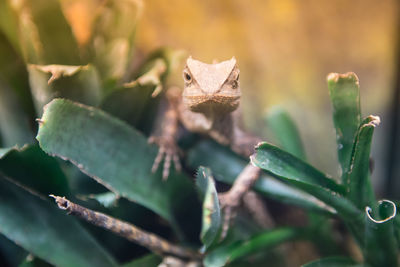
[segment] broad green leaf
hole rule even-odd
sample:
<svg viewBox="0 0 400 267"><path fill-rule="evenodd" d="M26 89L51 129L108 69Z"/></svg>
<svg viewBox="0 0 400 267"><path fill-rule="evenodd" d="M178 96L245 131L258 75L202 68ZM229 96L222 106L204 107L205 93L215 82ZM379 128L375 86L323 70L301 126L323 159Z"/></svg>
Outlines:
<svg viewBox="0 0 400 267"><path fill-rule="evenodd" d="M10 151L16 149L18 149L18 147L16 146L12 147L4 148L0 148L0 158L1 158Z"/></svg>
<svg viewBox="0 0 400 267"><path fill-rule="evenodd" d="M103 81L107 83L114 82L125 77L128 67L132 60L134 45L134 39L136 30L137 22L142 12L143 6L142 1L122 0L118 1L110 1L105 3L102 9L98 11L95 20L90 49L94 50L91 52L94 56L93 61L100 73Z"/></svg>
<svg viewBox="0 0 400 267"><path fill-rule="evenodd" d="M33 256L34 255L29 254L18 266L19 267L51 267L52 265L38 258Z"/></svg>
<svg viewBox="0 0 400 267"><path fill-rule="evenodd" d="M148 85L142 86L138 84L135 84L131 87L126 87L115 90L104 99L100 106L101 109L120 119L125 121L129 124L133 126L137 126L144 117L148 118L149 117L146 113L146 108L151 100L151 95L155 88L156 87L152 85Z"/></svg>
<svg viewBox="0 0 400 267"><path fill-rule="evenodd" d="M380 122L380 118L371 115L364 120L357 132L354 143L350 166L345 182L346 182L348 192L347 196L358 208L362 209L368 206L372 206L375 202L375 198L370 179L370 153L373 133L376 126L378 126Z"/></svg>
<svg viewBox="0 0 400 267"><path fill-rule="evenodd" d="M23 248L40 258L56 266L113 266L117 264L114 261L89 233L85 231L75 219L61 211L53 204L7 181L0 173L0 232Z"/></svg>
<svg viewBox="0 0 400 267"><path fill-rule="evenodd" d="M301 160L275 146L274 146L265 142L260 144L256 148L256 152L251 158L252 163L256 166L266 171L275 177L289 183L293 186L310 194L332 207L346 220L360 220L361 212L349 201L340 195L343 191L343 187L337 184L327 176Z"/></svg>
<svg viewBox="0 0 400 267"><path fill-rule="evenodd" d="M306 157L304 149L300 137L298 130L294 122L288 113L281 107L277 106L270 109L266 116L266 120L268 129L272 130L275 138L283 149L291 153L299 158L305 159Z"/></svg>
<svg viewBox="0 0 400 267"><path fill-rule="evenodd" d="M0 154L0 172L21 184L45 195L52 194L67 195L69 191L67 180L57 160L51 157L41 150L37 144L35 145L27 145L21 148L12 148L2 155Z"/></svg>
<svg viewBox="0 0 400 267"><path fill-rule="evenodd" d="M394 229L394 224L396 213L396 206L392 201L386 200L380 200L378 204L377 210L372 210L369 206L365 210L365 246L363 250L365 261L372 266L398 266L398 246Z"/></svg>
<svg viewBox="0 0 400 267"><path fill-rule="evenodd" d="M44 64L81 64L78 48L69 26L66 21L60 8L59 1L54 1L38 0L34 2L30 1L15 1L5 0L0 7L2 11L0 15L4 15L4 17L0 22L0 27L5 33L7 37L27 63Z"/></svg>
<svg viewBox="0 0 400 267"><path fill-rule="evenodd" d="M2 261L5 261L5 265L8 266L16 266L25 259L28 254L29 253L19 246L18 246L13 242L1 234L0 235L0 253L3 257Z"/></svg>
<svg viewBox="0 0 400 267"><path fill-rule="evenodd" d="M79 66L55 65L38 65L28 64L29 80L36 108L38 114L41 114L43 106L49 102L54 98L61 97L70 99L84 104L95 105L99 105L101 94L101 87L98 74L95 68L91 65Z"/></svg>
<svg viewBox="0 0 400 267"><path fill-rule="evenodd" d="M16 145L22 145L26 143L30 143L34 142L32 130L29 123L29 116L25 113L21 104L17 96L10 85L3 81L0 73L0 140L0 144L6 147Z"/></svg>
<svg viewBox="0 0 400 267"><path fill-rule="evenodd" d="M6 40L4 35L0 31L0 118L0 137L3 146L21 145L34 141L32 129L34 117L33 114L33 108L25 66L23 62L9 42Z"/></svg>
<svg viewBox="0 0 400 267"><path fill-rule="evenodd" d="M25 62L38 62L43 53L43 48L41 45L37 27L32 20L31 12L26 6L26 2L18 2L7 0L0 2L0 26L2 31L12 45L15 50Z"/></svg>
<svg viewBox="0 0 400 267"><path fill-rule="evenodd" d="M236 260L260 251L265 250L297 237L298 235L298 230L291 228L279 228L265 232L264 232L253 237L248 240L242 241L237 241L228 245L219 247L209 253L205 258L203 263L207 267L214 267L225 266L226 264L234 262Z"/></svg>
<svg viewBox="0 0 400 267"><path fill-rule="evenodd" d="M35 0L34 2L30 1L23 1L18 11L20 18L20 23L26 23L24 20L26 16L31 19L33 25L27 25L31 27L22 32L22 34L27 33L29 37L23 44L23 46L34 46L37 53L34 58L30 57L27 60L28 63L41 64L54 64L77 65L82 64L78 47L75 39L72 33L70 26L67 22L61 9L59 1ZM35 34L38 36L31 36Z"/></svg>
<svg viewBox="0 0 400 267"><path fill-rule="evenodd" d="M211 246L216 239L221 225L221 217L218 197L211 171L207 168L199 167L196 177L196 184L201 197L201 200L203 204L202 223L202 227L200 237L206 249Z"/></svg>
<svg viewBox="0 0 400 267"><path fill-rule="evenodd" d="M290 180L297 181L301 181L321 188L325 188L337 193L344 193L344 187L338 184L334 180L305 162L287 152L282 150L275 146L265 142L260 144L256 148L256 154L250 158L255 165L268 171L275 176L280 177L285 177Z"/></svg>
<svg viewBox="0 0 400 267"><path fill-rule="evenodd" d="M123 264L122 267L144 267L148 266L149 267L153 266L157 266L161 263L162 259L160 256L153 254L149 254L147 255L142 257L138 259L133 260L130 262Z"/></svg>
<svg viewBox="0 0 400 267"><path fill-rule="evenodd" d="M316 260L306 264L302 265L302 267L360 267L365 266L361 264L357 264L353 259L344 257L327 257L329 258L324 258Z"/></svg>
<svg viewBox="0 0 400 267"><path fill-rule="evenodd" d="M128 83L124 83L123 86L113 91L102 101L101 108L102 109L136 127L140 121L144 119L151 120L151 119L148 113L148 106L152 101L152 96L156 91L160 91L162 87L162 82L161 77L166 73L166 63L161 59L159 58L155 60L154 65L144 73L133 81Z"/></svg>
<svg viewBox="0 0 400 267"><path fill-rule="evenodd" d="M361 122L360 100L359 89L359 81L357 76L353 73L349 72L350 73L343 74L333 73L329 74L327 78L331 101L333 106L333 119L336 132L336 136L338 157L341 168L342 179L344 180L350 167L350 160L354 139L358 128Z"/></svg>
<svg viewBox="0 0 400 267"><path fill-rule="evenodd" d="M243 169L248 163L248 161L244 160L223 147L210 141L203 141L192 148L188 153L188 163L190 167L194 169L201 165L206 166L213 170L215 179L225 183L232 184ZM266 196L286 203L300 206L304 208L326 213L336 213L334 211L312 196L305 193L266 175L262 174L253 186L253 189Z"/></svg>
<svg viewBox="0 0 400 267"><path fill-rule="evenodd" d="M171 222L174 222L174 213L191 203L191 210L198 208L194 188L189 178L182 174L175 173L171 168L171 174L167 181L161 181L161 169L155 174L151 174L151 167L158 150L155 145L148 145L146 138L141 134L123 122L100 110L62 99L55 99L45 107L38 133L37 138L42 149L50 154L70 161L91 177L105 186L111 191L118 195L122 196L140 204L154 211Z"/></svg>

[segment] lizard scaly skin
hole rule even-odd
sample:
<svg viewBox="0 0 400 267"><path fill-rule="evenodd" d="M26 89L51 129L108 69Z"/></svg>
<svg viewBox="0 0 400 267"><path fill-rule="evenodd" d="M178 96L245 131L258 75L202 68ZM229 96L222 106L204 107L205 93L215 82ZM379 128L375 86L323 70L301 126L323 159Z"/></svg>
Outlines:
<svg viewBox="0 0 400 267"><path fill-rule="evenodd" d="M260 138L243 131L237 126L235 113L239 105L241 94L239 80L239 72L235 58L215 64L207 64L189 57L183 70L184 90L181 95L179 88L172 88L167 91L168 105L165 118L162 122L161 129L162 133L156 143L160 144L160 150L152 168L155 172L165 153L163 176L165 180L168 176L171 159L174 159L175 166L180 166L176 159L177 147L175 143L178 127L177 119L190 131L207 135L219 143L228 146L237 153L247 158L254 153L254 146L261 142ZM225 208L225 222L223 228L222 239L226 233L231 218L243 195L247 193L260 174L260 169L249 164L238 177L230 190L219 197L222 204ZM175 121L170 118L175 118Z"/></svg>

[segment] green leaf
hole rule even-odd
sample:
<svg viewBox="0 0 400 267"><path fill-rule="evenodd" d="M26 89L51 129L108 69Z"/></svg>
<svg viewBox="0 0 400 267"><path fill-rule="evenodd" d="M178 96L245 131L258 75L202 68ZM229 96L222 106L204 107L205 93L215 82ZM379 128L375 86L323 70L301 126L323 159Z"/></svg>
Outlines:
<svg viewBox="0 0 400 267"><path fill-rule="evenodd" d="M203 204L202 223L202 227L200 237L206 249L209 248L216 239L221 225L221 217L218 197L211 171L207 168L199 167L196 177L196 184L201 197L201 200Z"/></svg>
<svg viewBox="0 0 400 267"><path fill-rule="evenodd" d="M10 85L2 81L0 76L0 140L2 145L6 147L16 145L22 145L26 143L30 143L34 142L32 130L30 127L28 117L19 101L17 96Z"/></svg>
<svg viewBox="0 0 400 267"><path fill-rule="evenodd" d="M29 254L25 259L25 260L18 265L18 267L51 267L52 265L38 258L33 256L34 255Z"/></svg>
<svg viewBox="0 0 400 267"><path fill-rule="evenodd" d="M213 170L215 179L225 183L232 184L243 169L249 163L227 149L217 144L210 141L203 141L192 148L188 153L188 163L190 167L194 169L201 165L206 166ZM266 196L286 203L300 206L304 208L326 213L332 213L332 210L324 204L310 195L289 186L288 185L266 175L263 173L253 186L253 189Z"/></svg>
<svg viewBox="0 0 400 267"><path fill-rule="evenodd" d="M27 62L37 64L54 64L77 65L82 64L78 47L69 24L66 20L62 11L59 1L36 0L35 2L27 1L24 2L18 12L22 34L28 37L21 37L22 46L28 47L24 50L32 49L30 47L34 48L36 51L27 57ZM23 25L27 23L26 15L31 18L31 24Z"/></svg>
<svg viewBox="0 0 400 267"><path fill-rule="evenodd" d="M363 251L366 262L373 266L398 266L398 247L394 229L394 224L396 213L396 206L392 201L386 200L380 200L378 204L377 210L373 210L369 207L366 208L365 213L365 246Z"/></svg>
<svg viewBox="0 0 400 267"><path fill-rule="evenodd" d="M372 206L375 202L375 198L370 179L370 153L373 133L375 128L380 122L379 117L371 116L365 119L358 130L354 143L350 166L347 176L346 183L348 192L347 196L355 205L361 209L365 208L367 206Z"/></svg>
<svg viewBox="0 0 400 267"><path fill-rule="evenodd" d="M342 179L344 180L350 167L350 160L355 134L361 122L360 100L359 89L359 81L357 76L353 72L343 74L333 73L329 74L327 78L331 101L333 106L333 119L336 132L337 147L338 157L342 173Z"/></svg>
<svg viewBox="0 0 400 267"><path fill-rule="evenodd" d="M10 149L5 153L0 153L0 172L21 184L45 195L47 195L51 193L61 195L67 195L69 192L68 183L66 178L56 159L51 157L41 150L37 144L35 145L26 145L20 149L15 147Z"/></svg>
<svg viewBox="0 0 400 267"><path fill-rule="evenodd" d="M70 99L84 104L93 105L99 105L101 94L101 87L98 74L95 68L91 65L79 66L55 65L40 65L28 64L29 80L36 108L38 114L42 114L42 107L56 97L61 97Z"/></svg>
<svg viewBox="0 0 400 267"><path fill-rule="evenodd" d="M306 155L300 137L298 130L294 122L288 113L281 107L277 106L270 109L266 116L266 120L268 129L272 130L274 136L278 141L278 142L283 149L291 153L297 157L305 159Z"/></svg>
<svg viewBox="0 0 400 267"><path fill-rule="evenodd" d="M327 257L329 258L324 258L316 260L306 264L302 265L302 267L360 267L365 266L361 264L357 264L353 259L344 257Z"/></svg>
<svg viewBox="0 0 400 267"><path fill-rule="evenodd" d="M158 149L155 145L149 145L144 136L123 122L111 116L100 110L62 99L55 99L45 107L38 133L37 138L42 149L50 154L72 162L88 175L105 186L111 191L115 193L140 204L154 211L169 221L174 223L174 214L182 208L191 203L190 209L194 210L198 207L193 186L189 178L182 174L175 173L171 168L171 175L167 181L161 181L161 170L154 174L151 173L151 168Z"/></svg>
<svg viewBox="0 0 400 267"><path fill-rule="evenodd" d="M360 220L361 212L349 201L340 195L344 191L342 186L336 183L321 172L299 159L275 146L264 142L260 144L256 147L256 152L251 158L252 163L256 166L266 171L275 177L289 183L295 187L304 191L314 196L333 208L347 220Z"/></svg>
<svg viewBox="0 0 400 267"><path fill-rule="evenodd" d="M29 1L19 2L18 4L10 3L12 1L3 1L0 5L0 18L0 28L5 34L15 49L24 59L26 63L45 64L81 64L80 55L76 42L69 26L65 19L61 10L59 1L54 1L38 0L34 2Z"/></svg>
<svg viewBox="0 0 400 267"><path fill-rule="evenodd" d="M13 184L8 181L0 173L0 232L7 237L25 249L48 262L54 265L61 266L112 266L116 265L113 259L107 253L95 240L92 236L87 233L73 217L67 215L48 201L44 200Z"/></svg>
<svg viewBox="0 0 400 267"><path fill-rule="evenodd" d="M9 42L6 40L4 35L0 31L0 50L2 54L0 58L0 136L3 146L23 145L34 141L32 129L33 123L33 107L29 90L29 85L27 79L27 75L25 66Z"/></svg>
<svg viewBox="0 0 400 267"><path fill-rule="evenodd" d="M4 34L5 36L11 44L14 50L17 51L22 56L18 39L18 24L17 17L15 12L11 7L10 1L1 1L0 4L0 31L1 31L0 35ZM2 56L7 54L5 52Z"/></svg>
<svg viewBox="0 0 400 267"><path fill-rule="evenodd" d="M106 83L114 83L125 76L129 65L132 61L134 46L134 41L137 23L142 13L143 5L141 1L120 0L122 1L112 1L105 3L103 7L95 19L94 27L89 49L94 49L91 52L94 56L92 60L99 71L101 75L102 79Z"/></svg>
<svg viewBox="0 0 400 267"><path fill-rule="evenodd" d="M132 261L122 265L122 267L144 267L148 266L149 267L153 266L157 266L161 263L162 259L160 256L153 254L149 254L147 255L142 257L138 259L132 260Z"/></svg>
<svg viewBox="0 0 400 267"><path fill-rule="evenodd" d="M101 109L122 120L123 120L129 124L136 127L139 123L144 117L150 119L146 112L146 108L151 100L151 95L155 88L155 85L145 85L135 84L130 87L126 87L118 89L114 91L106 97L100 106Z"/></svg>
<svg viewBox="0 0 400 267"><path fill-rule="evenodd" d="M285 178L291 181L301 181L321 188L325 188L337 193L344 193L344 187L338 184L334 180L305 162L287 152L282 150L275 146L265 142L260 144L256 148L256 154L251 157L253 164L269 172L273 175L280 178L286 177Z"/></svg>
<svg viewBox="0 0 400 267"><path fill-rule="evenodd" d="M128 83L123 84L123 86L113 90L103 101L100 108L102 109L134 126L138 125L139 121L144 119L151 120L150 119L146 111L148 110L147 106L152 101L152 94L162 89L162 84L161 77L166 71L166 65L163 60L158 58L155 61L151 68L133 81Z"/></svg>
<svg viewBox="0 0 400 267"><path fill-rule="evenodd" d="M268 231L267 231L257 235L245 241L237 241L228 245L219 247L209 253L205 258L203 263L207 267L215 267L224 266L229 263L231 263L241 258L263 250L268 249L272 247L280 244L294 238L298 236L298 230L291 228L280 228Z"/></svg>
<svg viewBox="0 0 400 267"><path fill-rule="evenodd" d="M29 253L19 246L18 246L13 242L5 237L4 235L0 234L0 253L4 259L1 260L5 261L6 266L18 266L19 263L23 261L23 260L28 254Z"/></svg>

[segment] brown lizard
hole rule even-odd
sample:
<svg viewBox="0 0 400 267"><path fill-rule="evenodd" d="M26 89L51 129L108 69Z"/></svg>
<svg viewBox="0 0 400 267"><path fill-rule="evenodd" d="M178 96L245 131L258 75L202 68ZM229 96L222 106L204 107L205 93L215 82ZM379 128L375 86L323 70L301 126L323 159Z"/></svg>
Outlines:
<svg viewBox="0 0 400 267"><path fill-rule="evenodd" d="M219 143L228 146L234 151L242 156L247 157L254 153L254 146L261 142L260 138L243 131L237 126L235 111L239 108L241 93L239 81L239 72L235 58L215 64L207 64L189 57L183 70L184 86L183 94L178 88L170 88L166 93L168 101L164 117L160 124L159 135L155 137L150 137L149 141L158 144L160 148L151 171L155 172L164 157L163 174L163 180L168 177L172 160L176 169L181 170L178 154L178 148L176 143L179 121L190 131L207 135ZM244 194L248 192L259 176L261 170L249 163L238 177L230 190L224 194L220 194L220 201L224 211L224 221L222 239L225 235L234 212Z"/></svg>

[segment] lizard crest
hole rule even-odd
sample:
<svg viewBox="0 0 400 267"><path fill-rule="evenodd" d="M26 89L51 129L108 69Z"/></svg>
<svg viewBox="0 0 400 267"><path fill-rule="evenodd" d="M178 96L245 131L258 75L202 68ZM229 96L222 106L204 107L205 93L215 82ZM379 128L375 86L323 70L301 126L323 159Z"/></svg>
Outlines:
<svg viewBox="0 0 400 267"><path fill-rule="evenodd" d="M186 66L183 71L184 84L183 101L184 105L192 111L202 113L208 114L212 113L217 114L225 114L236 110L239 105L241 93L239 83L239 70L236 65L236 60L235 58L215 64L207 64L188 57Z"/></svg>

